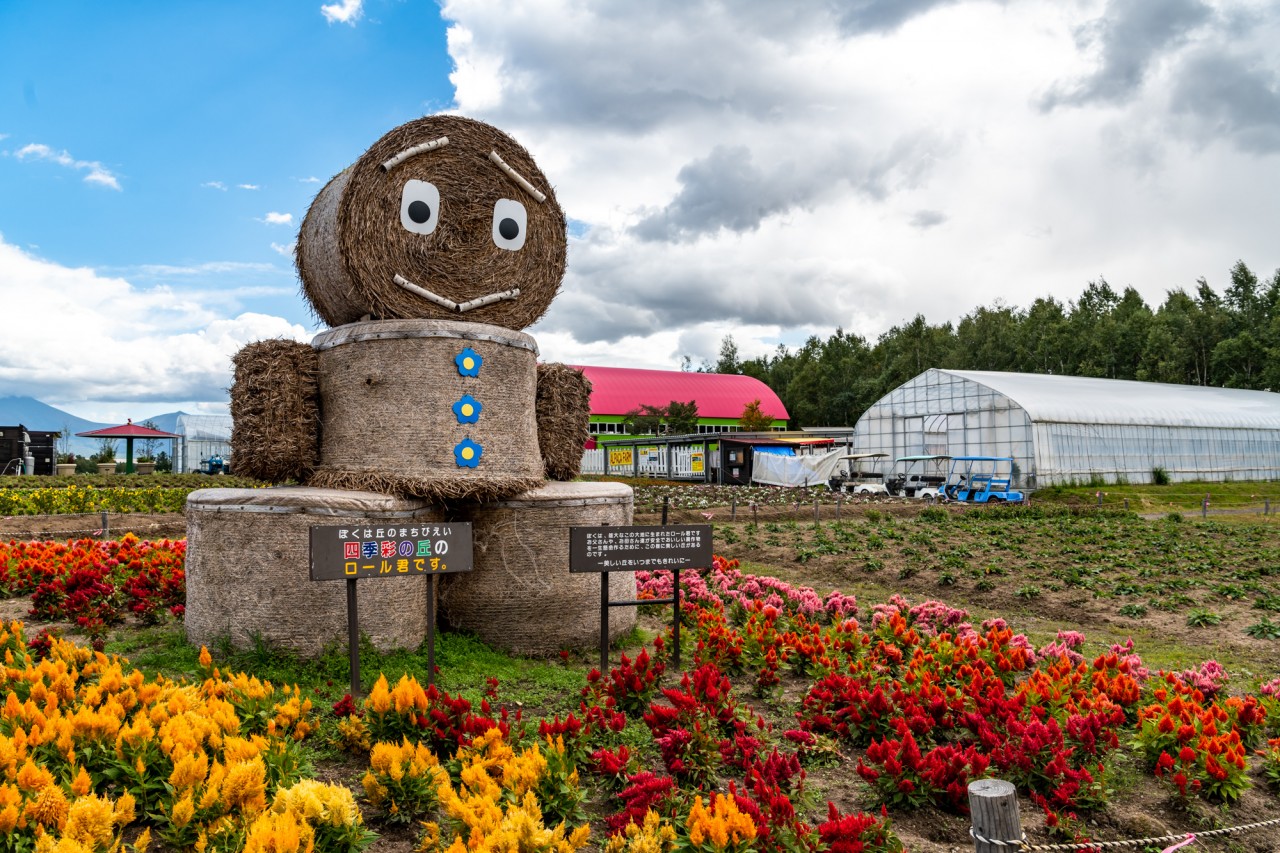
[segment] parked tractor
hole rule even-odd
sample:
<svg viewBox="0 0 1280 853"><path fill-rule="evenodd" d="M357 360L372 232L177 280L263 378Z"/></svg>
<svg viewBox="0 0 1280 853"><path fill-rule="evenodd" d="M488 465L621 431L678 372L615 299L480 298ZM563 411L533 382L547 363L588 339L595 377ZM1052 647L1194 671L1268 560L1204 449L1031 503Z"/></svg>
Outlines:
<svg viewBox="0 0 1280 853"><path fill-rule="evenodd" d="M951 467L942 491L947 499L970 503L988 503L1021 502L1025 497L1024 492L1010 489L1014 460L1010 457L970 456L956 456L951 459Z"/></svg>

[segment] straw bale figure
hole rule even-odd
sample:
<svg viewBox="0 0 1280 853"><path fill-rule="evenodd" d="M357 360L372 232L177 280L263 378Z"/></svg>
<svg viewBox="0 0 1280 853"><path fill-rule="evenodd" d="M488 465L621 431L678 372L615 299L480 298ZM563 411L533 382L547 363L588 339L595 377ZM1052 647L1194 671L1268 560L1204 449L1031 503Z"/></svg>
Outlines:
<svg viewBox="0 0 1280 853"><path fill-rule="evenodd" d="M517 494L546 480L576 477L585 438L589 386L577 371L537 369L535 342L518 331L540 319L559 289L566 259L566 222L549 183L525 148L492 126L463 117L439 115L411 121L389 132L320 191L302 223L295 256L304 294L317 317L338 328L313 340L313 359L280 341L251 344L237 355L232 407L236 422L233 456L238 469L277 482L292 480L321 487L363 489L438 500L491 500ZM461 363L464 349L483 363L474 393L458 394ZM435 414L456 402L481 413L462 439L450 413ZM545 376L553 383L545 389L530 393ZM300 411L311 400L314 416Z"/></svg>

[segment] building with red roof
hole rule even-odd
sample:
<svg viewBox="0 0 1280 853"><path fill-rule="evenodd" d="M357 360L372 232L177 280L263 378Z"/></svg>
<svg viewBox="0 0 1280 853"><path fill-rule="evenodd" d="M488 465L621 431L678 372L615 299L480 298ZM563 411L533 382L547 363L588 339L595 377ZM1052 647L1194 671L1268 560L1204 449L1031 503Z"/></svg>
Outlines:
<svg viewBox="0 0 1280 853"><path fill-rule="evenodd" d="M674 401L682 403L695 402L698 410L698 433L738 432L740 419L746 406L759 399L761 412L773 417L773 429L785 430L789 414L776 393L760 380L744 375L705 373L575 365L592 384L590 429L593 434L607 435L625 433L624 421L628 413L639 410L642 405L665 406Z"/></svg>

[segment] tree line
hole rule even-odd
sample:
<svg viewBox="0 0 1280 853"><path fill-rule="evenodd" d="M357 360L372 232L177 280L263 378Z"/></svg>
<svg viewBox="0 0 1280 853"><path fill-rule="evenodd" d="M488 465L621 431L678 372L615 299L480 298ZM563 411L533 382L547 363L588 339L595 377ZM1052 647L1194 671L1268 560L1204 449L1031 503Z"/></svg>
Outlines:
<svg viewBox="0 0 1280 853"><path fill-rule="evenodd" d="M1180 287L1169 291L1163 303L1153 310L1131 286L1119 293L1103 278L1088 283L1080 297L1064 304L1051 297L1038 298L1027 308L1010 307L998 300L990 307L978 307L957 323L930 324L922 315L881 335L875 343L839 329L825 341L813 336L795 351L782 345L771 355L741 360L732 335L722 339L717 363L704 362L701 371L746 374L762 380L779 395L790 414L792 427L851 425L882 396L931 367L1067 375L1263 390L1280 390L1280 269L1263 282L1241 260L1230 270L1230 284L1219 294L1201 277L1192 293Z"/></svg>

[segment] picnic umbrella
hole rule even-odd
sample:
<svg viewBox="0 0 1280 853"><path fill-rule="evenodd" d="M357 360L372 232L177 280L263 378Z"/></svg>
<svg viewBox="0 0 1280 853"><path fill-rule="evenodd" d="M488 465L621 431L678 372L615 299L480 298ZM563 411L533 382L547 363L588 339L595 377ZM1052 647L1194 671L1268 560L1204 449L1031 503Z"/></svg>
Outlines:
<svg viewBox="0 0 1280 853"><path fill-rule="evenodd" d="M126 460L125 473L134 473L133 454L133 443L135 439L180 438L178 434L166 432L148 427L134 424L130 418L126 424L83 432L75 433L79 437L118 439L123 438L126 442Z"/></svg>

